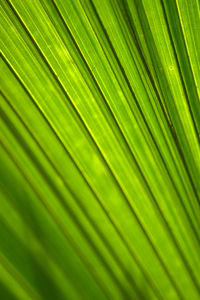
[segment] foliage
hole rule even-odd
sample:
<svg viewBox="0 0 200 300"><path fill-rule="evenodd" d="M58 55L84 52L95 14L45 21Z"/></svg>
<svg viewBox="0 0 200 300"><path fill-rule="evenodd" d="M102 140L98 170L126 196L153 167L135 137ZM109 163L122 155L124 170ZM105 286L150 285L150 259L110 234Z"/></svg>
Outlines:
<svg viewBox="0 0 200 300"><path fill-rule="evenodd" d="M198 300L200 296L200 111L200 11L199 0L1 0L1 69L0 122L0 291L1 299L74 300L132 299Z"/></svg>

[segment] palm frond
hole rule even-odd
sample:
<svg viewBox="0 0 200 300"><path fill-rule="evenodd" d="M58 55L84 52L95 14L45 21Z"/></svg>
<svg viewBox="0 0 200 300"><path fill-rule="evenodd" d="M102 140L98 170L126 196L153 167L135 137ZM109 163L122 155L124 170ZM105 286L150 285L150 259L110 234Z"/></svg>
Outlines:
<svg viewBox="0 0 200 300"><path fill-rule="evenodd" d="M198 0L65 0L1 0L1 67L0 130L0 294L2 299L35 300L129 299L198 300L200 296L200 72L200 9Z"/></svg>

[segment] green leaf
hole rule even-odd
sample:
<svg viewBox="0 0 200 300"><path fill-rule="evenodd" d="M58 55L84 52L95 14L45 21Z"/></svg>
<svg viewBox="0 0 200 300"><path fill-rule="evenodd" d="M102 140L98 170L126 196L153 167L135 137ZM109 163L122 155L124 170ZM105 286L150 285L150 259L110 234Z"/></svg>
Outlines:
<svg viewBox="0 0 200 300"><path fill-rule="evenodd" d="M200 292L200 85L199 77L200 57L198 33L200 29L199 1L173 0L114 0L34 0L1 0L1 76L0 115L0 292L4 299L45 299L90 299L129 299L198 300Z"/></svg>

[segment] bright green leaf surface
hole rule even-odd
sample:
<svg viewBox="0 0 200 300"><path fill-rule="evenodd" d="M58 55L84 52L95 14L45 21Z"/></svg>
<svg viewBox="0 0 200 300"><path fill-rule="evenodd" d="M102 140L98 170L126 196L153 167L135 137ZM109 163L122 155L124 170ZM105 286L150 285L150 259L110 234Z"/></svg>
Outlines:
<svg viewBox="0 0 200 300"><path fill-rule="evenodd" d="M200 26L200 12L198 0L94 0L1 0L1 85L0 108L0 297L5 300L16 299L60 300L129 299L200 300L200 95L200 46L199 42Z"/></svg>

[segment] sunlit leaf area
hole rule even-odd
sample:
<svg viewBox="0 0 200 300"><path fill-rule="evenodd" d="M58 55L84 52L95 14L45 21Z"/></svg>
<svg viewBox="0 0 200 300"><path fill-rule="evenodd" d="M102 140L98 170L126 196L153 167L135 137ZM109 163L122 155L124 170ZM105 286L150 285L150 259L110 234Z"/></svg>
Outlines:
<svg viewBox="0 0 200 300"><path fill-rule="evenodd" d="M1 64L0 125L0 300L200 300L200 0L0 0Z"/></svg>

